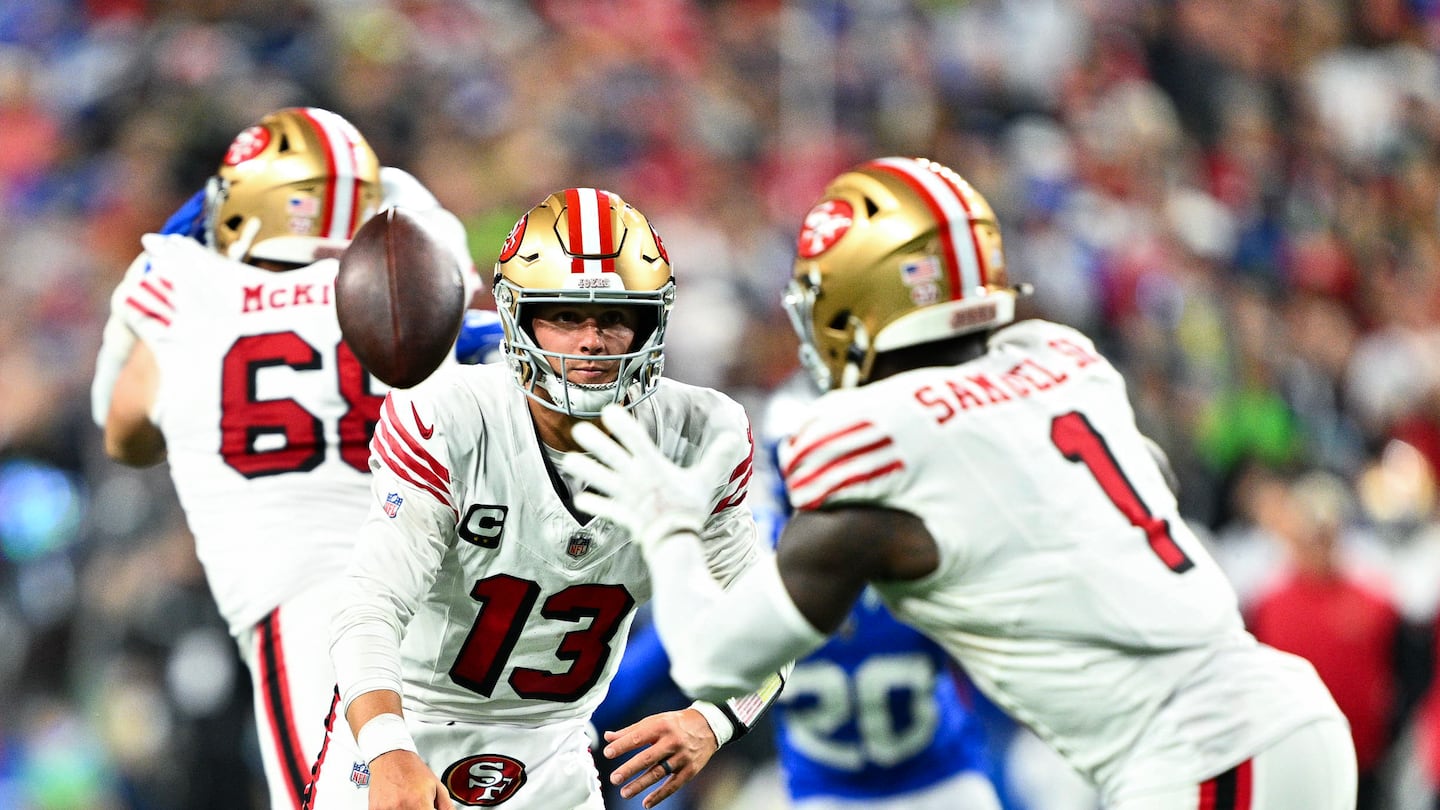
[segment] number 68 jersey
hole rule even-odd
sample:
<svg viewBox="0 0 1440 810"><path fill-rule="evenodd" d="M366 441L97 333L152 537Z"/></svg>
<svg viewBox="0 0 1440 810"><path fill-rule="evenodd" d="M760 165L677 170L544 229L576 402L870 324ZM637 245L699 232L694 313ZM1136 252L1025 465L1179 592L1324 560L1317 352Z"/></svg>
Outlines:
<svg viewBox="0 0 1440 810"><path fill-rule="evenodd" d="M571 513L570 488L550 451L539 442L526 402L504 364L457 367L411 389L390 392L372 443L373 504L363 525L349 574L350 597L336 616L333 653L344 704L377 687L403 693L407 715L475 723L536 724L588 717L603 698L620 659L637 606L651 597L650 575L628 533L601 519ZM703 447L720 433L749 431L743 408L718 392L663 379L658 391L633 410L671 460L687 467ZM745 497L752 458L743 449L731 465L734 473L715 482L711 513L701 539L712 575L726 584L758 558L757 536Z"/></svg>
<svg viewBox="0 0 1440 810"><path fill-rule="evenodd" d="M342 572L353 543L353 528L364 517L369 486L367 445L382 402L383 385L374 382L343 343L334 309L333 286L339 263L331 258L285 272L273 272L224 258L190 238L146 234L143 249L112 296L113 315L153 350L160 373L152 417L164 434L171 475L219 610L237 637L279 605L319 579Z"/></svg>
<svg viewBox="0 0 1440 810"><path fill-rule="evenodd" d="M1202 780L1233 766L1288 731L1317 718L1340 715L1309 663L1259 644L1245 631L1231 586L1182 519L1156 460L1137 429L1121 375L1081 333L1056 324L1030 320L998 331L983 356L960 365L913 370L857 388L830 392L813 404L808 422L781 448L780 463L794 507L805 511L835 504L876 504L920 517L939 546L938 570L915 582L874 584L896 616L941 643L992 701L1032 729L1101 788L1108 803L1159 786Z"/></svg>

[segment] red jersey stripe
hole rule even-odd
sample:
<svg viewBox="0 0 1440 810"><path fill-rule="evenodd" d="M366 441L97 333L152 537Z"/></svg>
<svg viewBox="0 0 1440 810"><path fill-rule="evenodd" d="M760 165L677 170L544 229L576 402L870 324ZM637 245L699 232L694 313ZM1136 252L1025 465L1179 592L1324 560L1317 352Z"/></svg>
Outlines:
<svg viewBox="0 0 1440 810"><path fill-rule="evenodd" d="M174 306L165 293L158 289L156 285L151 283L151 280L147 278L140 281L139 286L144 290L152 295L163 305L173 310Z"/></svg>
<svg viewBox="0 0 1440 810"><path fill-rule="evenodd" d="M748 492L748 485L753 469L748 469L735 491L729 496L721 500L711 514L717 514L725 509L732 507L742 502Z"/></svg>
<svg viewBox="0 0 1440 810"><path fill-rule="evenodd" d="M389 452L389 457L397 460L404 469L393 470L398 473L409 473L408 478L419 478L439 493L443 493L444 500L449 503L448 487L433 471L413 456L405 445L397 439L392 428L383 419L377 426L374 440Z"/></svg>
<svg viewBox="0 0 1440 810"><path fill-rule="evenodd" d="M869 421L863 421L819 438L798 453L782 471L782 476L788 478L802 461L812 453L832 441L860 430L873 427L873 423ZM794 444L799 437L791 438L790 443Z"/></svg>
<svg viewBox="0 0 1440 810"><path fill-rule="evenodd" d="M395 409L393 402L393 396L387 395L384 404L384 417L381 424L387 423L395 430L396 434L410 450L415 457L431 470L448 485L451 479L447 468L436 460L404 427Z"/></svg>
<svg viewBox="0 0 1440 810"><path fill-rule="evenodd" d="M798 480L791 482L787 481L787 487L797 490L811 483L815 480L836 467L850 460L893 444L893 440L887 436L868 444L854 449L833 459L807 474Z"/></svg>
<svg viewBox="0 0 1440 810"><path fill-rule="evenodd" d="M168 317L151 309L138 301L133 297L126 297L125 303L145 316L153 319L168 327L171 323Z"/></svg>
<svg viewBox="0 0 1440 810"><path fill-rule="evenodd" d="M869 472L852 476L838 483L818 497L801 505L798 509L805 510L815 510L834 494L844 488L878 478L887 474L904 469L904 463L898 459L881 467Z"/></svg>
<svg viewBox="0 0 1440 810"><path fill-rule="evenodd" d="M377 433L377 439L371 442L372 452L379 456L388 468L398 476L420 489L429 493L440 503L450 509L458 522L458 512L445 495L426 482L417 479L407 468L396 461L384 443L380 441Z"/></svg>

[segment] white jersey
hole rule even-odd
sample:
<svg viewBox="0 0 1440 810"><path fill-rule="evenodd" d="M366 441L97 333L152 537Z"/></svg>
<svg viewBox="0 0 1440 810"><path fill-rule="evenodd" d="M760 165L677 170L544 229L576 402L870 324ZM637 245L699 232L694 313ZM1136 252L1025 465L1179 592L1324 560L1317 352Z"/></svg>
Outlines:
<svg viewBox="0 0 1440 810"><path fill-rule="evenodd" d="M1233 766L1291 729L1339 711L1307 662L1257 644L1243 627L1234 592L1179 515L1175 499L1136 427L1122 377L1081 333L1052 323L1029 320L996 333L985 356L957 366L921 369L821 397L801 430L781 447L780 460L794 507L805 510L846 503L882 505L918 516L939 544L939 568L920 582L876 584L898 617L939 641L990 698L1052 745L1111 800L1155 787L1204 779Z"/></svg>
<svg viewBox="0 0 1440 810"><path fill-rule="evenodd" d="M372 447L373 497L349 576L352 591L336 618L335 664L345 702L376 687L403 692L407 716L475 723L535 725L588 717L604 696L619 663L636 607L652 595L648 569L628 533L599 518L581 523L567 507L570 486L553 478L524 397L505 365L459 366L387 398ZM715 435L749 429L742 407L720 393L663 379L657 392L634 409L669 458L688 467ZM725 584L758 559L757 538L745 496L752 458L743 452L733 463L733 474L715 482L713 508L702 538L712 575ZM398 644L403 684L367 665L373 654L387 662L393 659Z"/></svg>
<svg viewBox="0 0 1440 810"><path fill-rule="evenodd" d="M334 309L333 281L339 264L333 258L287 272L271 272L224 258L185 236L144 236L144 250L116 291L114 312L155 352L160 381L152 417L164 434L171 475L217 604L234 635L248 629L277 605L324 577L342 572L368 503L368 443L386 389L368 375L342 341Z"/></svg>

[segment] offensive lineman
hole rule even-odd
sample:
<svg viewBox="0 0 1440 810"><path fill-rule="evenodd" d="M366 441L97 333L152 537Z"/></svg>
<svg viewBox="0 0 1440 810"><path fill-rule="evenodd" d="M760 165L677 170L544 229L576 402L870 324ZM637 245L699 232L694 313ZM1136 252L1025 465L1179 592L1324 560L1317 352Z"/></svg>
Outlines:
<svg viewBox="0 0 1440 810"><path fill-rule="evenodd" d="M143 467L166 459L212 592L251 674L261 754L272 808L299 810L332 699L335 679L327 652L332 597L325 584L342 572L369 499L368 444L384 395L342 341L332 299L337 258L359 225L384 206L405 205L444 235L472 287L477 285L462 226L411 175L379 164L365 138L343 117L319 108L288 108L271 113L236 136L204 192L180 210L161 233L142 236L143 248L115 292L92 387L93 418L104 428L107 454L124 463Z"/></svg>
<svg viewBox="0 0 1440 810"><path fill-rule="evenodd" d="M677 682L690 695L717 698L749 688L773 663L802 657L834 631L867 584L873 585L899 617L944 645L986 695L1045 740L1096 787L1111 810L1353 810L1356 787L1355 754L1345 719L1308 662L1257 643L1243 627L1232 588L1179 516L1174 498L1135 424L1122 377L1082 334L1057 324L1033 320L993 332L1013 319L1016 289L1007 285L998 227L989 205L958 174L928 160L894 158L871 161L834 179L805 220L786 306L802 341L801 358L825 391L779 457L796 515L784 530L774 561L756 567L724 594L698 576L693 528L704 513L692 477L712 475L721 462L708 456L685 471L659 456L627 414L608 409L602 420L619 444L592 427L577 427L574 438L598 459L573 461L572 469L606 495L583 493L578 505L636 529L656 586L656 620Z"/></svg>

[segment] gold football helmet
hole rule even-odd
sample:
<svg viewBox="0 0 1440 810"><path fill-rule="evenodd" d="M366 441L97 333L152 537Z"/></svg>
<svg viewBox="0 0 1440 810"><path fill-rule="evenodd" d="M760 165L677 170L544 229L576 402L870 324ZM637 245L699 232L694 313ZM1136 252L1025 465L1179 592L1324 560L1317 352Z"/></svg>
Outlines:
<svg viewBox="0 0 1440 810"><path fill-rule="evenodd" d="M998 326L1013 321L1016 289L1008 285L999 227L989 203L955 172L933 161L908 158L885 158L867 162L834 178L808 213L799 234L794 273L783 303L800 338L800 360L823 390L854 387L868 382L876 354Z"/></svg>
<svg viewBox="0 0 1440 810"><path fill-rule="evenodd" d="M611 192L590 188L571 188L551 195L521 218L508 235L496 262L493 290L504 333L503 350L519 387L533 400L550 409L585 418L595 418L606 404L617 402L630 409L656 391L663 369L664 336L676 289L665 246L642 213ZM544 303L621 303L642 308L632 351L617 355L588 357L544 350L534 341L529 306ZM619 376L613 384L591 385L568 382L567 363L610 360L619 361Z"/></svg>
<svg viewBox="0 0 1440 810"><path fill-rule="evenodd" d="M270 114L236 136L206 188L205 223L207 243L224 256L240 261L266 260L304 265L342 252L359 226L377 211L381 197L378 161L371 147L355 127L338 114L317 108L288 108Z"/></svg>

